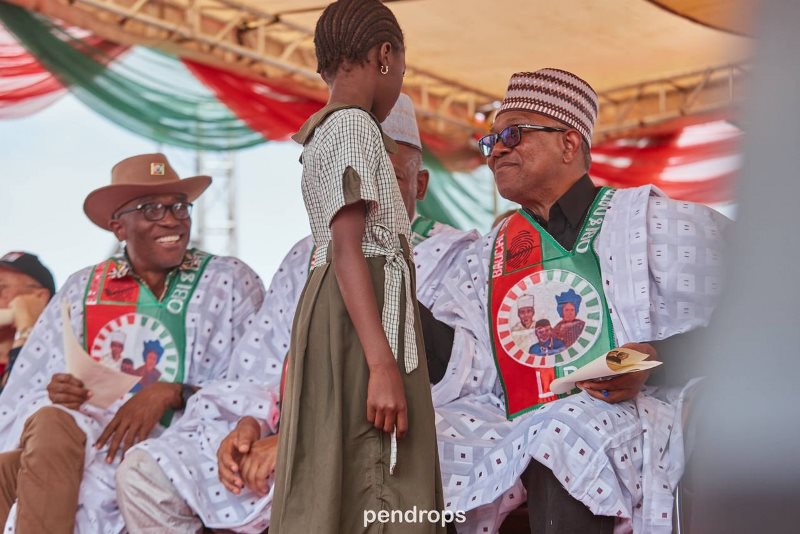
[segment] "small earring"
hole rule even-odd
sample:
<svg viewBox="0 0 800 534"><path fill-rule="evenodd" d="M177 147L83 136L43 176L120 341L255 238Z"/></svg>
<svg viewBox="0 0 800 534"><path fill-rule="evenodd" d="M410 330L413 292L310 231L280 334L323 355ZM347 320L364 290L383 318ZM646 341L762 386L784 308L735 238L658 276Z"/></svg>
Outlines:
<svg viewBox="0 0 800 534"><path fill-rule="evenodd" d="M389 69L388 65L381 65L380 71L382 75L384 75L388 74L389 70Z"/></svg>

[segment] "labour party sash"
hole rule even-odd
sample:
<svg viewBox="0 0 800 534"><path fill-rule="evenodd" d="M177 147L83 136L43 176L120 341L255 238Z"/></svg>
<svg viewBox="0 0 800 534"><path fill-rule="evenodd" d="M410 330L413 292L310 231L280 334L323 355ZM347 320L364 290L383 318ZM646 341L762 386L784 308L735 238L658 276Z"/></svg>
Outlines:
<svg viewBox="0 0 800 534"><path fill-rule="evenodd" d="M511 419L559 398L548 387L555 378L565 376L604 354L614 346L614 334L603 290L600 268L594 245L615 190L604 187L598 194L584 222L572 251L566 250L528 214L521 209L503 222L494 242L489 297L490 304L489 316L495 361L505 394L507 417Z"/></svg>
<svg viewBox="0 0 800 534"><path fill-rule="evenodd" d="M127 262L119 258L111 258L97 265L90 276L85 295L84 334L85 349L94 359L118 370L143 377L133 389L134 393L143 387L157 381L182 383L184 379L186 340L186 313L188 305L211 255L191 249L188 262L168 275L165 296L159 301L145 284L130 274Z"/></svg>

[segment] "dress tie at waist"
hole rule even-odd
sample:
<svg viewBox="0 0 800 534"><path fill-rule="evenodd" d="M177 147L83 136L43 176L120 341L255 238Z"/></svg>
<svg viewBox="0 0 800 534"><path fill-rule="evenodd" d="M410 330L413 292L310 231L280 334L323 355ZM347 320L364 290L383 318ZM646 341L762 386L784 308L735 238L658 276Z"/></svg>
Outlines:
<svg viewBox="0 0 800 534"><path fill-rule="evenodd" d="M415 296L411 287L411 274L403 253L402 249L392 249L385 252L386 263L384 267L385 279L384 305L382 316L382 323L393 354L396 360L399 360L399 325L401 287L405 284L406 303L403 311L405 315L404 328L404 360L406 373L410 373L418 367L418 354L414 326L414 307L413 300Z"/></svg>
<svg viewBox="0 0 800 534"><path fill-rule="evenodd" d="M418 354L414 326L414 309L413 300L416 296L411 289L411 275L402 250L397 248L384 250L386 261L384 266L385 282L384 303L382 317L383 326L393 354L396 360L401 356L398 354L399 326L401 288L405 285L406 303L402 311L405 315L404 328L404 361L406 373L410 373L418 367ZM397 440L395 427L391 435L390 463L389 472L393 474L397 461Z"/></svg>

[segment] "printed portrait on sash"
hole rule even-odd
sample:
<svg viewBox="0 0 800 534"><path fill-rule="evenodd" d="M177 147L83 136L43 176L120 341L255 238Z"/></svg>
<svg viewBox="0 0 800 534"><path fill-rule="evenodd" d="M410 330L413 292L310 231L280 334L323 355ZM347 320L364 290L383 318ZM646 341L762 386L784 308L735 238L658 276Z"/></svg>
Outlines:
<svg viewBox="0 0 800 534"><path fill-rule="evenodd" d="M559 269L550 269L532 273L519 280L505 295L498 314L497 333L509 355L521 364L535 368L561 367L578 359L590 349L600 334L603 321L603 309L597 290L584 278L574 273Z"/></svg>
<svg viewBox="0 0 800 534"><path fill-rule="evenodd" d="M171 334L158 319L137 313L128 313L110 321L103 326L95 338L89 353L95 360L117 370L142 377L141 381L133 388L134 392L149 384L159 381L173 381L177 375L179 366L179 353Z"/></svg>

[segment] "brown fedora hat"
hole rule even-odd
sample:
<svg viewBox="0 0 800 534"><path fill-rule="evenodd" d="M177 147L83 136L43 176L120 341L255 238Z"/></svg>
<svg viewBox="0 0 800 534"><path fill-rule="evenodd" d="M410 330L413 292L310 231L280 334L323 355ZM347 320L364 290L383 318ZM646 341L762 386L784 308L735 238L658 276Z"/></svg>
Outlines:
<svg viewBox="0 0 800 534"><path fill-rule="evenodd" d="M113 167L111 173L111 185L102 187L93 191L86 197L83 208L89 219L98 226L106 230L110 230L109 224L115 212L124 205L134 199L145 196L161 194L180 193L185 194L190 203L203 193L212 181L211 176L196 176L184 179L180 179L163 154L157 153L134 156L123 160Z"/></svg>

